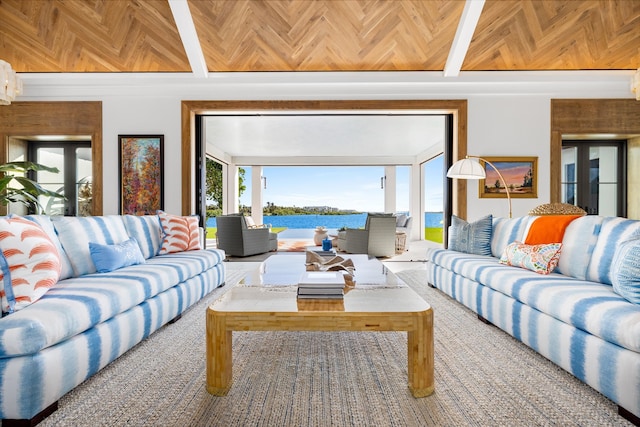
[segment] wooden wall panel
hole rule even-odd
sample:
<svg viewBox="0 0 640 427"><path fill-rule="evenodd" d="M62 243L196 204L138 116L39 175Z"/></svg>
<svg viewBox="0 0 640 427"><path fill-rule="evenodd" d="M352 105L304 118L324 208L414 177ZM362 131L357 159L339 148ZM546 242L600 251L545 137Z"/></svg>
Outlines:
<svg viewBox="0 0 640 427"><path fill-rule="evenodd" d="M90 136L92 145L92 162L93 174L92 178L93 198L93 215L101 215L103 211L103 172L102 149L102 102L15 102L10 105L0 107L0 163L6 162L9 139L13 137L29 137L39 135L49 135Z"/></svg>
<svg viewBox="0 0 640 427"><path fill-rule="evenodd" d="M562 134L602 134L635 135L640 136L640 102L632 99L551 99L550 175L550 202L559 202L560 198ZM632 182L628 182L628 189L631 195L640 191L640 187L634 187Z"/></svg>

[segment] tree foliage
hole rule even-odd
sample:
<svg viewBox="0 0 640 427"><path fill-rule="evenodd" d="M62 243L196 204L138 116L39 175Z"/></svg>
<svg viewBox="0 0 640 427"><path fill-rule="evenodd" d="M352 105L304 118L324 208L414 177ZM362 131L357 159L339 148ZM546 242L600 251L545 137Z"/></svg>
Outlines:
<svg viewBox="0 0 640 427"><path fill-rule="evenodd" d="M223 187L222 166L223 165L207 157L206 162L206 177L205 177L207 201L213 204L212 209L218 209L221 211L223 208ZM239 197L246 191L246 186L244 185L245 179L245 168L239 168Z"/></svg>

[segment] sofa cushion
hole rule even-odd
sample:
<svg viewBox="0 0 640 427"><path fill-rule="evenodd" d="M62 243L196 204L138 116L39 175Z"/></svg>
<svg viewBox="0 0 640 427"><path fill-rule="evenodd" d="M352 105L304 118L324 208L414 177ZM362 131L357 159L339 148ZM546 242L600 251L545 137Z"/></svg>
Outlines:
<svg viewBox="0 0 640 427"><path fill-rule="evenodd" d="M611 267L611 263L617 247L620 243L631 239L640 237L640 221L627 219L618 217L606 217L603 220L587 271L586 278L588 280L612 285Z"/></svg>
<svg viewBox="0 0 640 427"><path fill-rule="evenodd" d="M163 235L162 229L158 215L144 215L140 216L132 215L126 215L123 217L125 226L129 236L135 238L145 259L148 259L158 254L161 246Z"/></svg>
<svg viewBox="0 0 640 427"><path fill-rule="evenodd" d="M587 271L604 217L592 215L578 218L571 222L566 229L564 235L562 242L562 253L556 271L562 274L582 280L586 279Z"/></svg>
<svg viewBox="0 0 640 427"><path fill-rule="evenodd" d="M158 211L158 214L164 235L159 253L160 255L170 253L194 250L200 249L200 234L197 216L179 216L168 214L162 211Z"/></svg>
<svg viewBox="0 0 640 427"><path fill-rule="evenodd" d="M89 247L89 242L104 244L114 244L123 242L129 238L121 216L117 215L111 215L107 216L81 217L53 217L53 223L56 229L58 236L63 247L68 256L74 271L74 278L87 274L96 272L95 266L91 258Z"/></svg>
<svg viewBox="0 0 640 427"><path fill-rule="evenodd" d="M54 226L49 216L45 215L25 215L24 218L34 222L42 227L45 232L50 238L58 250L60 256L61 266L60 280L63 280L67 278L73 277L74 274L73 269L65 251L62 246Z"/></svg>
<svg viewBox="0 0 640 427"><path fill-rule="evenodd" d="M555 243L532 245L525 244L518 242L514 242L507 246L503 255L499 263L527 269L540 274L550 274L556 267L559 259L562 243Z"/></svg>
<svg viewBox="0 0 640 427"><path fill-rule="evenodd" d="M612 284L615 292L631 302L636 304L640 304L640 239L635 239L624 242L617 247L616 252L613 258L611 267L612 273Z"/></svg>
<svg viewBox="0 0 640 427"><path fill-rule="evenodd" d="M90 274L61 281L36 302L28 307L0 320L0 357L5 357L32 354L63 341L139 304L182 282L186 282L205 271L213 270L218 277L224 277L224 252L216 249L209 249L157 256L148 260L144 263L123 268L107 273ZM177 298L172 303L178 305L182 304L182 298ZM149 308L143 305L137 309L144 310Z"/></svg>
<svg viewBox="0 0 640 427"><path fill-rule="evenodd" d="M491 243L491 255L497 258L500 258L508 244L518 241L522 242L527 234L530 224L538 217L532 216L524 216L526 217L512 218L493 218L493 225Z"/></svg>
<svg viewBox="0 0 640 427"><path fill-rule="evenodd" d="M61 268L59 252L50 238L39 225L32 221L20 217L6 218L0 218L0 287L2 298L2 313L11 313L23 309L42 297L59 280Z"/></svg>
<svg viewBox="0 0 640 427"><path fill-rule="evenodd" d="M105 245L89 242L89 246L92 259L98 273L104 273L108 272L132 265L140 264L146 262L137 243L135 238L131 238L119 244Z"/></svg>
<svg viewBox="0 0 640 427"><path fill-rule="evenodd" d="M488 215L470 224L454 215L453 214L451 226L449 228L449 236L448 245L449 249L459 252L491 256L492 215Z"/></svg>

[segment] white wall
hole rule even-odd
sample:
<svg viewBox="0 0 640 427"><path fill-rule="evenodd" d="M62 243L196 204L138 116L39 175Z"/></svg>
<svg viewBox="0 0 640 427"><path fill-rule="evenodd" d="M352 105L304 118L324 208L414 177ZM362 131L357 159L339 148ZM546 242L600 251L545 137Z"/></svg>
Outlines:
<svg viewBox="0 0 640 427"><path fill-rule="evenodd" d="M550 98L539 96L522 97L518 96L503 96L501 97L471 97L468 101L468 154L480 156L517 156L538 157L538 175L537 198L512 198L513 212L514 217L526 215L529 210L543 203L548 203L550 199L549 183L550 177L549 161L550 119ZM468 181L468 220L475 220L489 213L504 217L508 217L508 203L506 199L479 198L477 181Z"/></svg>
<svg viewBox="0 0 640 427"><path fill-rule="evenodd" d="M470 154L494 156L504 155L538 156L538 199L517 199L513 201L514 216L523 215L531 208L549 201L549 180L550 98L631 98L629 84L632 72L599 72L520 72L464 73L454 78L443 78L440 72L353 73L211 73L208 79L197 79L189 74L39 74L21 74L26 92L18 101L63 101L86 100L103 101L103 134L104 214L118 214L119 183L118 134L161 134L165 135L164 154L165 165L164 186L165 210L172 213L181 213L181 100L216 100L403 99L468 99L468 150ZM478 199L477 184L470 181L468 194L469 218L473 219L488 213L507 216L507 202L502 199Z"/></svg>

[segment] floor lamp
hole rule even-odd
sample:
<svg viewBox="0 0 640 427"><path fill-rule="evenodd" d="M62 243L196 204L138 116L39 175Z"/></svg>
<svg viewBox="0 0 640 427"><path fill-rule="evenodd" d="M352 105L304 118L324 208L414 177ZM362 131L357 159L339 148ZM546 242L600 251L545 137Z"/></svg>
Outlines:
<svg viewBox="0 0 640 427"><path fill-rule="evenodd" d="M485 169L481 166L477 160L481 160L490 165L496 172L503 186L504 186L507 197L509 208L509 218L512 218L512 208L510 192L508 187L504 178L497 168L492 163L485 159L477 156L466 156L465 158L457 161L447 170L447 177L451 178L468 180L471 179L485 179L486 177Z"/></svg>

